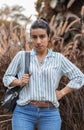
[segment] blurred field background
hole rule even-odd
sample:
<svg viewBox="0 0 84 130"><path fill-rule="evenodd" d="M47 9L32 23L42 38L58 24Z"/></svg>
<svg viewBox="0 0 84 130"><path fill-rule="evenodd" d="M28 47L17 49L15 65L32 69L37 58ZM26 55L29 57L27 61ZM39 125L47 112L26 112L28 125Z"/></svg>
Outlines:
<svg viewBox="0 0 84 130"><path fill-rule="evenodd" d="M61 53L71 60L75 65L79 67L82 72L84 73L84 0L38 0L35 4L35 8L38 13L37 18L42 17L46 18L49 23L51 30L51 39L50 43L49 48L51 48L55 51L57 51ZM31 16L27 17L21 14L22 8L21 6L15 6L11 7L11 8L6 5L5 5L4 9L0 8L0 100L5 90L5 88L2 82L2 78L10 62L17 52L21 50L30 50L34 47L33 46L29 37L29 32L27 32L27 25L31 23ZM60 110L62 121L62 126L61 130L84 130L84 87L81 88L81 89L67 95L61 100L60 101ZM11 121L12 113L5 113L1 107L0 108L0 130L11 130ZM63 77L60 82L59 87L58 89L60 89L67 85L68 80L66 77ZM22 20L25 24L23 26L18 22ZM12 19L9 22L8 18ZM17 11L17 14L13 13Z"/></svg>

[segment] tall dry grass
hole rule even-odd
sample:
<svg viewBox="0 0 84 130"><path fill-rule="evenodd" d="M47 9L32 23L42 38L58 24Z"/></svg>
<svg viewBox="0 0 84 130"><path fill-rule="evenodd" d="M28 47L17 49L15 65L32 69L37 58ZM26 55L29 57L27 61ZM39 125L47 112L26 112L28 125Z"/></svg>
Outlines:
<svg viewBox="0 0 84 130"><path fill-rule="evenodd" d="M4 73L10 62L16 53L21 50L28 50L32 48L32 46L30 46L27 31L26 33L26 28L22 27L18 25L17 26L13 26L13 23L10 23L8 28L3 23L0 27L0 97L1 99L5 87L3 86L2 79ZM61 100L60 101L60 110L62 121L62 129L60 130L83 130L84 128L84 88L82 87L81 89L73 92L67 95ZM50 25L53 30L53 34L51 37L51 43L52 41L51 47L52 47L54 51L58 51L62 53L67 57L76 65L80 68L83 73L84 71L84 44L83 39L84 39L83 26L81 26L81 30L79 34L74 36L71 41L69 41L66 45L65 43L63 35L61 37L60 33L66 33L65 32L64 23L63 26L60 25L62 29L62 32L60 32L59 28L58 26L59 34L57 34L53 24L51 23ZM7 116L4 111L0 108L0 130L11 130L11 119L12 115L10 112ZM69 80L65 77L63 77L60 82L58 90L64 87L65 87L68 81ZM70 29L69 27L71 26L67 25L68 29L66 30ZM84 26L84 23L83 24ZM68 31L67 32L68 34Z"/></svg>

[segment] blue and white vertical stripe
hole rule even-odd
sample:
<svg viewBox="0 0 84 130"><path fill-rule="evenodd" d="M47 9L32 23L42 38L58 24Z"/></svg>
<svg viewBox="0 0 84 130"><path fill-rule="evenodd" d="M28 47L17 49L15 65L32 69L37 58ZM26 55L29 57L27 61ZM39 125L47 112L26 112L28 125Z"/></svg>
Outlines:
<svg viewBox="0 0 84 130"><path fill-rule="evenodd" d="M69 87L79 89L84 83L84 76L82 72L73 64L65 57L61 54L56 52L54 52L50 49L48 52L48 53L43 62L43 65L41 66L39 66L36 54L36 52L34 49L30 51L30 71L32 74L30 78L30 80L29 85L25 86L20 93L19 100L16 102L20 105L23 105L28 103L31 100L46 101L50 101L54 103L57 108L59 106L59 102L57 100L56 96L55 91L58 87L60 80L63 75L66 75L70 80L68 84L66 85ZM18 72L18 78L21 79L22 75L23 73L24 75L25 65L25 51L21 51L17 53L17 54L12 61L9 66L3 78L3 81L5 86L9 86L11 82L15 79L15 76Z"/></svg>

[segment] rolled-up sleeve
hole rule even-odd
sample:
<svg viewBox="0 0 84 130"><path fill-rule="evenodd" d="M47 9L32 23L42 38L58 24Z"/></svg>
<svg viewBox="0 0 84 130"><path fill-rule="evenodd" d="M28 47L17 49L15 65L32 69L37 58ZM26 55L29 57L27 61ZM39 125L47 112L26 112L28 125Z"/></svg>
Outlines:
<svg viewBox="0 0 84 130"><path fill-rule="evenodd" d="M80 71L81 70L77 67L70 61L65 57L62 55L62 65L61 63L62 67L62 71L64 75L68 77L70 81L69 82L67 85L69 87L74 89L78 89L82 87L84 84L84 74Z"/></svg>
<svg viewBox="0 0 84 130"><path fill-rule="evenodd" d="M16 79L16 74L18 73L19 67L21 56L21 52L18 52L9 65L3 77L3 82L4 86L9 87L10 87L10 85L13 81L14 80ZM13 87L13 86L12 85L12 87Z"/></svg>

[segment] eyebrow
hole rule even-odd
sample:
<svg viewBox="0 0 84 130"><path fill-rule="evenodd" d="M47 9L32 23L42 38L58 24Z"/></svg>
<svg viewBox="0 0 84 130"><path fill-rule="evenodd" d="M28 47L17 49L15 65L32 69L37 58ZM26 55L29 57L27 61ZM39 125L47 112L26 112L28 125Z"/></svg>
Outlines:
<svg viewBox="0 0 84 130"><path fill-rule="evenodd" d="M42 34L38 35L40 37L41 36L45 36L47 34ZM35 35L30 34L32 35L30 36L33 36L34 38L34 36L37 37L37 35L33 34Z"/></svg>

